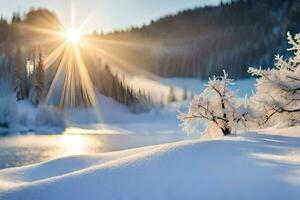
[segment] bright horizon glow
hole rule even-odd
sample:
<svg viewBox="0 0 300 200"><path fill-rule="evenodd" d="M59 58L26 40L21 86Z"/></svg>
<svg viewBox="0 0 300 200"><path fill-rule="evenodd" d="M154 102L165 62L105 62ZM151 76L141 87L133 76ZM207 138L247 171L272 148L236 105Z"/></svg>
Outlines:
<svg viewBox="0 0 300 200"><path fill-rule="evenodd" d="M71 42L69 43L77 44L80 40L80 34L78 30L74 28L70 28L72 29L68 29L65 34L64 36L65 36L66 41Z"/></svg>

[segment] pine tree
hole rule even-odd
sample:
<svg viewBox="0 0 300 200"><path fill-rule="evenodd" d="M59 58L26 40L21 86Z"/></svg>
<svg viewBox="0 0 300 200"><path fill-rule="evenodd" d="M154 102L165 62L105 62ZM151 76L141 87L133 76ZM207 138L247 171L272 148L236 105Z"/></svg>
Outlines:
<svg viewBox="0 0 300 200"><path fill-rule="evenodd" d="M17 23L21 22L21 20L20 13L16 12L14 12L12 18L12 23Z"/></svg>
<svg viewBox="0 0 300 200"><path fill-rule="evenodd" d="M127 84L126 79L124 75L113 74L110 69L109 65L105 65L101 70L99 70L100 74L99 75L99 90L102 94L106 96L111 97L120 103L126 105L132 113L133 112L145 112L149 110L152 104L152 101L150 95L147 96L144 92L143 94L139 89L139 91L135 91L131 86Z"/></svg>
<svg viewBox="0 0 300 200"><path fill-rule="evenodd" d="M17 47L16 54L15 53L14 71L14 90L16 94L16 97L18 101L23 100L25 97L26 99L26 79L25 66L22 67L22 58L21 51L19 47Z"/></svg>
<svg viewBox="0 0 300 200"><path fill-rule="evenodd" d="M44 100L45 96L45 80L44 65L42 52L40 46L38 49L38 63L34 76L35 76L34 83L31 93L31 102L36 105L37 105L41 104Z"/></svg>
<svg viewBox="0 0 300 200"><path fill-rule="evenodd" d="M170 88L168 99L168 102L175 102L176 100L174 89L175 88L171 87Z"/></svg>
<svg viewBox="0 0 300 200"><path fill-rule="evenodd" d="M185 101L188 99L188 94L187 89L185 86L183 92L182 100Z"/></svg>

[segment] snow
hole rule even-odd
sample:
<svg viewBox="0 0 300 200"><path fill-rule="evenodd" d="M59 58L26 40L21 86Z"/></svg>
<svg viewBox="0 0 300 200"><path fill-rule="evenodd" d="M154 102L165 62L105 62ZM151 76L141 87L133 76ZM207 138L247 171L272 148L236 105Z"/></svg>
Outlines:
<svg viewBox="0 0 300 200"><path fill-rule="evenodd" d="M59 111L51 109L51 111L48 106L43 105L39 107L34 106L29 100L17 101L11 98L10 103L15 110L13 116L13 122L8 128L4 128L0 127L0 133L8 133L13 134L21 132L30 132L34 131L38 132L49 133L60 132L64 130L63 123L63 117ZM3 96L0 100L3 99L8 98ZM4 113L6 112L2 112L2 114Z"/></svg>
<svg viewBox="0 0 300 200"><path fill-rule="evenodd" d="M35 119L35 125L45 127L56 127L64 129L65 127L64 113L60 110L53 106L51 106L41 105L43 106L39 106L38 109Z"/></svg>
<svg viewBox="0 0 300 200"><path fill-rule="evenodd" d="M165 108L160 108L154 109L147 113L135 114L129 112L129 109L110 98L100 95L99 96L99 108L100 112L96 113L94 109L76 109L65 111L66 124L67 128L65 132L70 133L95 133L99 134L104 133L146 133L144 134L153 133L182 133L181 127L178 124L177 116L178 112L178 107L171 105ZM52 126L58 120L48 120L44 123L36 123L36 118L39 109L33 106L28 100L18 102L17 106L19 113L19 119L15 120L20 122L20 124L9 128L0 128L0 132L11 133L33 131L47 133L63 132L62 126ZM54 117L53 116L44 117L51 119Z"/></svg>
<svg viewBox="0 0 300 200"><path fill-rule="evenodd" d="M105 132L106 131L114 133L183 133L177 119L178 111L185 111L188 107L188 101L184 102L180 101L175 103L169 104L162 108L156 108L147 113L136 114L130 113L128 109L111 98L98 94L99 104L98 108L99 112L96 113L94 109L77 109L69 110L65 113L67 129L69 132L81 130L84 132ZM152 80L145 77L133 77L129 79L131 84L136 85L149 91L157 101L166 100L170 90L170 86L174 86L176 97L179 101L182 97L183 89L186 88L189 94L197 94L203 90L205 82L194 78L173 78ZM33 131L48 133L62 131L62 129L58 127L37 126L35 120L38 110L29 100L26 100L17 102L17 108L19 115L19 119L14 121L19 121L20 123L9 128L0 128L0 132L11 133ZM239 80L234 87L234 89L240 87L244 89L238 92L239 96L243 97L246 93L249 94L254 86L254 80L250 79L248 80ZM205 127L200 127L199 132L203 131Z"/></svg>
<svg viewBox="0 0 300 200"><path fill-rule="evenodd" d="M295 134L300 132L300 126L295 128L278 130L270 135L269 130L258 133L245 133L238 136L224 137L213 139L207 139L193 140L145 147L122 151L91 155L71 156L29 166L0 170L0 199L10 200L17 199L43 200L52 199L87 199L91 200L98 199L211 199L298 199L300 192L300 156L300 136Z"/></svg>
<svg viewBox="0 0 300 200"><path fill-rule="evenodd" d="M68 111L67 115L68 127L66 131L69 133L110 133L139 133L150 134L183 133L182 127L178 126L179 122L177 118L178 111L185 111L188 107L188 102L180 102L169 104L162 108L156 108L147 113L135 114L130 113L129 109L110 98L98 94L99 110L100 116L97 120L95 110L83 110L77 109ZM153 80L141 76L137 77L131 77L129 80L131 85L136 85L149 91L159 102L162 98L167 98L169 92L170 86L174 86L177 99L181 99L183 90L184 87L191 93L197 94L204 89L204 84L207 82L192 78L173 78ZM247 79L245 80L238 80L233 87L233 90L237 90L237 88L242 88L242 90L237 91L238 96L242 97L246 94L250 96L255 85L255 79ZM206 128L202 124L197 131L201 132Z"/></svg>
<svg viewBox="0 0 300 200"><path fill-rule="evenodd" d="M98 98L99 106L98 106L100 111L97 116L94 109L75 109L67 111L66 116L68 129L67 127L66 132L69 133L92 133L97 134L106 133L123 133L128 134L132 133L147 134L160 134L183 133L182 128L178 125L178 121L177 116L179 108L175 104L162 108L153 108L150 112L142 113L138 114L130 113L127 107L120 104L111 98L98 94Z"/></svg>
<svg viewBox="0 0 300 200"><path fill-rule="evenodd" d="M181 99L185 87L188 91L188 92L193 94L197 94L201 92L205 89L205 84L207 84L207 81L202 80L195 78L157 78L157 80L153 80L145 77L137 76L133 76L135 77L130 77L127 81L133 86L137 86L137 85L147 91L150 91L150 93L155 100L159 101L162 99L166 100L170 90L171 85L175 90L175 94L176 92L177 99ZM246 96L251 96L255 86L256 79L252 78L247 79L237 80L236 79L234 87L232 85L232 89L237 91L237 95L242 98Z"/></svg>
<svg viewBox="0 0 300 200"><path fill-rule="evenodd" d="M11 126L14 122L16 114L17 116L18 114L18 110L17 112L16 105L17 105L15 101L13 96L8 96L0 98L0 128L4 126Z"/></svg>
<svg viewBox="0 0 300 200"><path fill-rule="evenodd" d="M205 89L205 84L207 84L207 81L203 81L195 78L168 78L163 80L164 83L170 86L175 86L178 88L186 88L186 89L194 94L197 94L201 92ZM234 80L235 84L233 85L231 89L236 91L238 96L242 98L246 96L251 96L255 86L256 79L250 78L248 79Z"/></svg>

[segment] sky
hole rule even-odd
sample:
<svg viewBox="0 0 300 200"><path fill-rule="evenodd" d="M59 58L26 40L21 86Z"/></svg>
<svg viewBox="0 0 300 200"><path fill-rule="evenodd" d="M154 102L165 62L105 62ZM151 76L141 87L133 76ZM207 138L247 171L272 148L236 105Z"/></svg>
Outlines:
<svg viewBox="0 0 300 200"><path fill-rule="evenodd" d="M19 11L23 14L31 8L36 8L40 7L47 8L55 12L64 24L68 26L71 24L71 7L73 7L75 19L75 23L77 26L83 22L87 18L89 19L85 26L85 31L92 31L94 30L108 32L117 29L123 29L132 26L140 26L151 21L159 18L168 14L176 13L178 11L188 8L192 8L196 6L211 5L219 4L220 0L0 0L0 15L10 18L14 11Z"/></svg>

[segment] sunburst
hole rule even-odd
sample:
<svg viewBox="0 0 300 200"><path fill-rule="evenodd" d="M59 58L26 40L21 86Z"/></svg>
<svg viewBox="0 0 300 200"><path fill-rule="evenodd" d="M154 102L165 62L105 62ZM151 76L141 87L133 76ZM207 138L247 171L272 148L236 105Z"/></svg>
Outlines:
<svg viewBox="0 0 300 200"><path fill-rule="evenodd" d="M78 30L74 28L69 28L71 29L68 29L64 35L66 40L69 42L74 43L72 44L77 44L80 40L81 35L79 31Z"/></svg>
<svg viewBox="0 0 300 200"><path fill-rule="evenodd" d="M102 119L100 112L99 102L97 102L97 95L84 58L82 52L86 52L84 55L89 57L89 60L93 61L96 67L100 56L115 64L114 66L120 66L131 71L141 71L141 69L133 64L126 61L121 58L114 55L102 48L100 48L103 44L110 45L135 46L143 47L144 44L117 41L113 40L105 40L97 38L93 38L86 35L83 30L85 25L91 17L90 15L78 26L75 25L74 13L72 8L71 17L71 26L63 26L56 29L51 29L51 30L33 27L24 27L44 34L52 35L54 39L48 38L46 43L54 43L53 40L59 40L54 44L60 44L50 52L49 52L45 60L45 68L54 67L55 71L54 76L52 77L46 100L46 104L55 104L62 108L71 108L83 106L88 106L93 108L98 118ZM147 72L142 72L152 76L152 78L157 77ZM86 102L83 105L82 102Z"/></svg>
<svg viewBox="0 0 300 200"><path fill-rule="evenodd" d="M71 27L64 26L63 29L54 33L50 32L51 34L59 37L62 43L51 51L47 56L45 60L45 68L53 67L56 69L49 88L46 100L46 104L54 104L63 109L67 108L88 107L92 108L99 120L102 119L95 89L90 76L86 65L81 53L82 47L84 43L83 38L84 33L82 31L86 20L77 28L74 23L73 14L72 15L72 23ZM41 32L48 32L45 30L37 30Z"/></svg>

